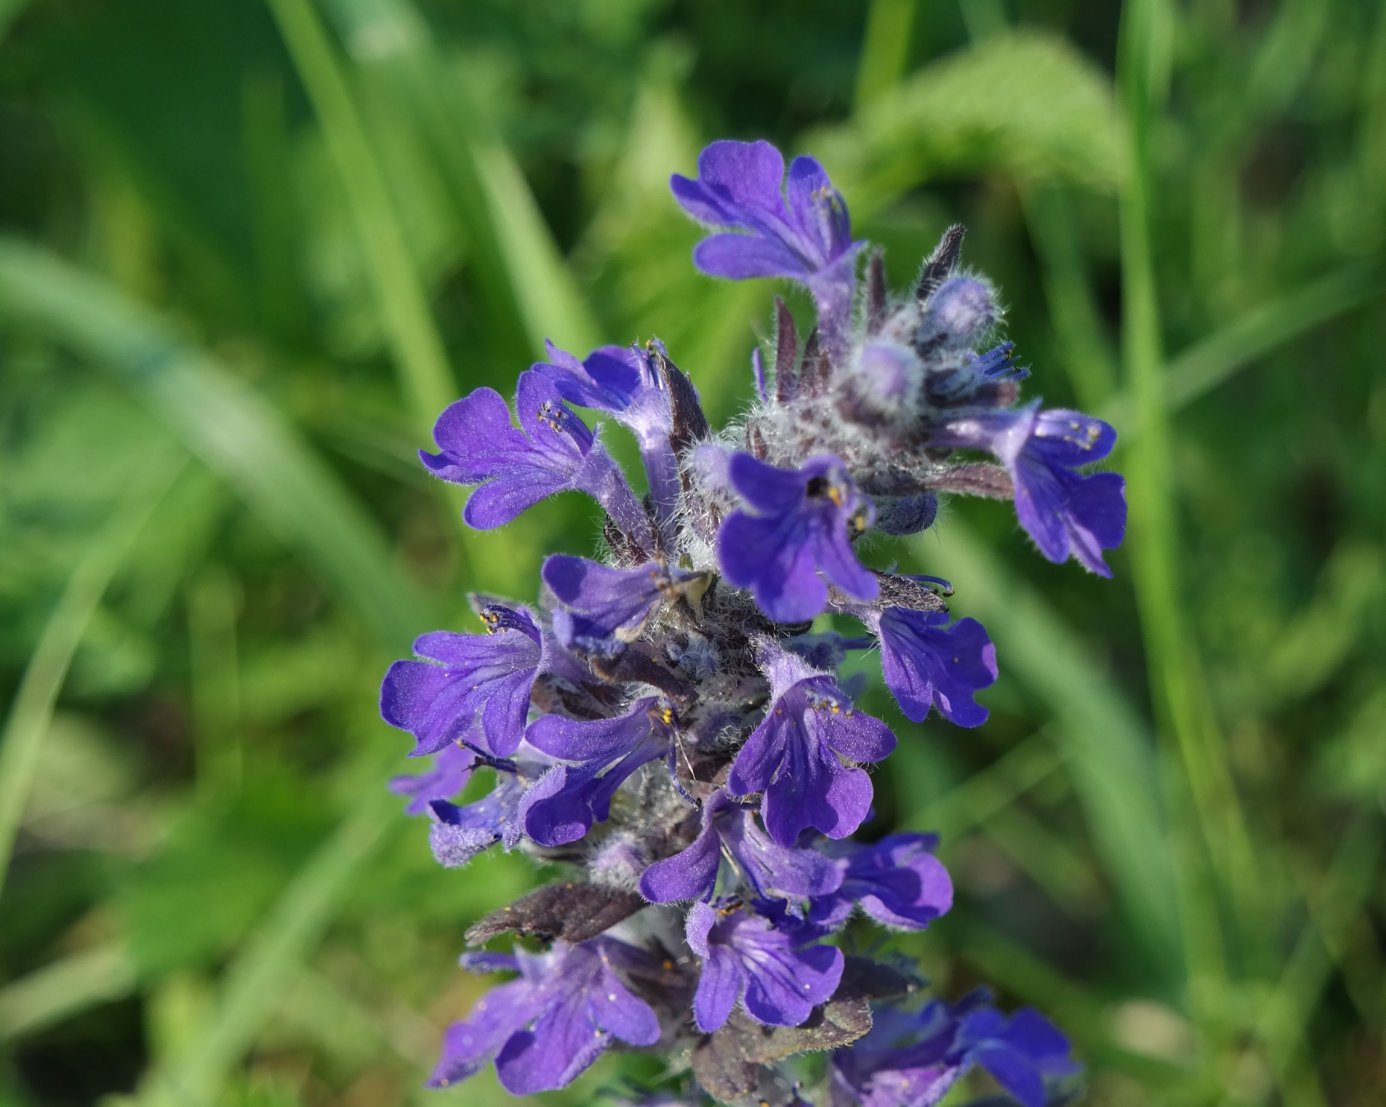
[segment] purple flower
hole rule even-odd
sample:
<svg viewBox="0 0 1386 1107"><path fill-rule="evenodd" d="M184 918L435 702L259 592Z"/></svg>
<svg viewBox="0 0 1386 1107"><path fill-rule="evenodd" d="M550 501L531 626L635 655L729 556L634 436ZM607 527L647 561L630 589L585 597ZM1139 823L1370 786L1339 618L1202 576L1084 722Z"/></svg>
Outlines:
<svg viewBox="0 0 1386 1107"><path fill-rule="evenodd" d="M696 178L671 178L678 203L711 228L693 254L702 272L732 279L786 277L806 287L819 313L808 327L777 301L772 339L751 355L756 398L742 419L715 431L692 384L658 343L600 347L581 358L554 345L520 377L513 405L486 387L448 407L434 429L439 452L420 455L436 477L470 487L463 516L472 527L495 528L553 494L582 490L602 506L603 557L546 556L538 608L493 604L481 612L491 634L426 634L382 682L381 713L433 760L428 771L391 781L413 812L428 812L434 857L452 868L499 844L571 868L556 882L489 914L466 934L472 944L513 933L515 952L465 957L467 968L515 973L451 1028L433 1083L452 1084L494 1062L501 1083L521 1100L568 1084L608 1047L657 1045L672 1060L666 1092L626 1091L645 1107L675 1107L681 1096L820 1107L937 1107L978 1066L1024 1107L1042 1107L1051 1079L1074 1071L1065 1038L1033 1010L1006 1017L977 996L911 1011L881 1001L913 992L916 978L885 956L845 957L832 938L859 914L888 929L922 930L952 907L953 885L929 835L901 831L864 845L851 837L872 811L871 767L896 747L890 728L852 705L868 678L855 667L838 677L850 651L879 651L886 684L912 721L936 711L961 727L987 719L976 694L997 680L995 648L976 620L949 621L946 581L868 569L854 544L868 532L909 536L934 524L942 494L1013 497L1018 520L1046 556L1108 574L1103 552L1122 541L1126 519L1122 477L1089 469L1113 451L1113 428L1080 413L1018 406L1023 377L1010 342L983 349L1001 314L992 285L958 268L964 227L949 227L904 298L891 297L882 253L873 253L856 297L857 252L845 204L818 162L802 156L789 165L769 143L716 142L701 152ZM637 496L589 415L633 434L649 481ZM794 1056L832 1048L822 1100L792 1079L823 1070ZM812 622L819 614L852 615L864 624L852 638ZM482 768L496 778L488 795L476 790Z"/></svg>
<svg viewBox="0 0 1386 1107"><path fill-rule="evenodd" d="M540 628L526 608L508 608L494 605L484 608L481 616L491 630L482 636L439 631L423 635L414 642L414 652L429 661L398 661L389 668L381 686L380 710L385 722L414 734L417 744L412 755L435 753L459 738L471 741L504 758L515 751L521 739L542 651Z"/></svg>
<svg viewBox="0 0 1386 1107"><path fill-rule="evenodd" d="M878 588L874 575L860 564L851 548L850 531L866 529L871 519L869 503L858 494L846 467L831 455L813 458L798 470L780 470L739 452L731 457L727 473L731 484L750 510L734 512L719 529L718 556L728 582L751 590L763 612L778 622L796 622L812 618L824 610L828 592L819 570L834 584L855 598L875 598Z"/></svg>
<svg viewBox="0 0 1386 1107"><path fill-rule="evenodd" d="M655 400L647 420L638 420L639 426L662 427L666 434L668 429L668 404L644 356L635 348L610 345L597 348L582 361L548 341L546 347L549 361L535 364L531 369L552 381L565 401L578 405L619 415L624 414L647 398Z"/></svg>
<svg viewBox="0 0 1386 1107"><path fill-rule="evenodd" d="M1102 550L1119 546L1127 523L1123 478L1115 473L1080 474L1077 468L1107 457L1116 441L1115 429L1101 420L1070 410L1043 411L1030 407L1016 411L985 414L952 421L930 432L931 444L987 449L1006 465L1012 477L1017 518L1047 559L1059 564L1071 555L1091 571L1110 578L1111 572L1102 557Z"/></svg>
<svg viewBox="0 0 1386 1107"><path fill-rule="evenodd" d="M966 1063L976 1063L986 1069L1009 1094L1025 1107L1044 1107L1046 1100L1044 1077L1070 1075L1079 1069L1069 1056L1070 1045L1066 1037L1033 1008L1023 1008L1008 1019L993 1007L983 1006L965 1015L959 1028L956 1049L961 1052Z"/></svg>
<svg viewBox="0 0 1386 1107"><path fill-rule="evenodd" d="M957 726L976 727L985 721L989 711L973 700L974 692L995 682L997 675L995 649L981 623L968 617L949 627L946 611L918 611L895 607L867 618L879 638L884 680L906 716L916 723L924 720L932 705Z"/></svg>
<svg viewBox="0 0 1386 1107"><path fill-rule="evenodd" d="M669 439L674 421L670 398L647 354L636 347L603 346L580 361L572 354L547 342L548 361L531 367L553 381L563 399L571 403L609 413L636 436L650 483L651 497L667 516L677 503L679 488L677 461Z"/></svg>
<svg viewBox="0 0 1386 1107"><path fill-rule="evenodd" d="M856 251L865 243L852 241L847 207L820 164L811 157L795 157L785 180L783 156L772 145L762 142L715 141L699 155L697 180L675 174L670 181L674 196L689 214L705 224L748 232L715 234L702 241L694 251L694 264L706 274L727 278L786 277L805 283L813 293L821 331L834 339L844 334L850 320Z"/></svg>
<svg viewBox="0 0 1386 1107"><path fill-rule="evenodd" d="M831 929L846 921L854 905L859 905L869 917L886 926L907 929L922 929L951 908L953 888L948 872L932 852L937 842L936 836L911 833L890 835L873 845L857 848L837 861L843 882L832 894L814 901L809 922Z"/></svg>
<svg viewBox="0 0 1386 1107"><path fill-rule="evenodd" d="M461 867L499 841L508 852L523 838L521 805L526 794L525 777L533 775L533 767L523 777L515 763L495 760L496 780L492 791L477 801L461 806L439 799L433 800L427 805L433 820L429 837L432 853L440 865L449 868Z"/></svg>
<svg viewBox="0 0 1386 1107"><path fill-rule="evenodd" d="M410 801L405 810L409 814L422 814L428 810L431 800L449 800L463 789L480 759L475 751L451 742L435 754L432 767L423 773L393 777L389 783L390 791L409 797Z"/></svg>
<svg viewBox="0 0 1386 1107"><path fill-rule="evenodd" d="M797 1026L807 1020L814 1007L829 1000L836 990L844 968L843 952L833 947L812 945L804 947L768 919L733 902L717 907L699 901L688 913L686 935L689 945L704 961L693 1003L696 1026L706 1034L716 1030L726 1022L738 1000L744 997L745 1010L753 1018L766 1025Z"/></svg>
<svg viewBox="0 0 1386 1107"><path fill-rule="evenodd" d="M445 1036L443 1052L430 1083L437 1088L454 1084L475 1074L493 1056L501 1084L514 1095L529 1095L566 1086L613 1044L613 1039L648 1047L660 1038L659 1022L651 1006L631 993L614 966L635 952L615 941L602 938L571 947L558 943L551 952L535 955L518 948L513 955L485 954L463 957L463 966L484 971L517 970L521 977L490 991L475 1007L470 1018L452 1025Z"/></svg>
<svg viewBox="0 0 1386 1107"><path fill-rule="evenodd" d="M615 569L587 559L563 554L547 557L540 572L543 580L563 608L554 615L554 630L562 645L606 656L619 652L622 644L636 639L649 614L661 600L675 598L682 587L701 575L671 567L657 560L629 569Z"/></svg>
<svg viewBox="0 0 1386 1107"><path fill-rule="evenodd" d="M624 714L614 718L578 721L551 714L532 723L526 736L532 745L556 758L580 764L554 766L530 788L519 811L527 834L535 841L548 847L579 841L595 823L607 819L612 797L621 784L644 764L671 755L676 734L673 710L658 696L636 700Z"/></svg>
<svg viewBox="0 0 1386 1107"><path fill-rule="evenodd" d="M628 535L646 544L650 541L648 520L620 470L586 426L565 404L555 383L545 375L531 370L520 375L515 400L521 428L515 429L503 397L490 388L480 388L446 408L433 430L440 454L419 453L424 465L439 478L458 484L478 484L463 512L464 521L478 529L492 529L508 522L539 501L566 490L581 489L597 500Z"/></svg>
<svg viewBox="0 0 1386 1107"><path fill-rule="evenodd" d="M648 866L640 881L640 892L652 902L664 903L697 898L710 899L714 891L722 852L727 851L756 895L820 896L835 891L844 877L834 862L815 850L780 846L757 826L752 810L731 800L723 790L716 791L702 809L702 828L697 838L685 850Z"/></svg>
<svg viewBox="0 0 1386 1107"><path fill-rule="evenodd" d="M857 712L832 676L814 672L790 654L772 654L769 664L773 701L760 725L754 730L735 758L726 786L732 796L764 792L761 814L772 839L784 846L794 846L801 832L811 827L838 840L854 832L868 814L873 790L867 773L843 762L876 762L887 756L895 746L895 737L880 720Z"/></svg>
<svg viewBox="0 0 1386 1107"><path fill-rule="evenodd" d="M1044 1077L1063 1077L1079 1070L1069 1057L1069 1043L1047 1020L1032 1009L1023 1009L1008 1020L988 1004L983 990L952 1006L937 1000L914 1014L888 1008L878 1014L872 1031L849 1048L836 1051L832 1059L831 1107L933 1107L972 1066L981 1064L1022 1107L1045 1107Z"/></svg>

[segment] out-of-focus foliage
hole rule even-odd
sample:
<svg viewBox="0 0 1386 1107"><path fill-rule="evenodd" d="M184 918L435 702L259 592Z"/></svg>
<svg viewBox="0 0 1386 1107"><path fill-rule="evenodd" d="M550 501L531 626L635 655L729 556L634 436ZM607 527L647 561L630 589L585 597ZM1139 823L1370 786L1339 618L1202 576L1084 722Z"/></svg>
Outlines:
<svg viewBox="0 0 1386 1107"><path fill-rule="evenodd" d="M547 504L497 535L465 532L455 491L428 482L414 459L438 408L479 383L507 390L547 337L574 347L660 335L720 418L746 399L752 341L767 331L772 286L715 284L690 269L695 238L666 191L708 138L761 136L822 158L901 286L947 223L969 224L966 254L1005 290L1007 325L1049 403L1077 403L1118 423L1134 516L1113 584L1031 557L1005 509L948 512L908 556L956 585L955 611L984 620L1003 672L981 732L898 723L902 750L877 796L904 825L937 830L961 891L952 916L899 944L948 995L987 977L1073 1031L1095 1105L1358 1105L1386 1100L1386 980L1382 973L1386 605L1386 302L1386 9L1367 0L1111 4L1085 0L757 4L391 0L4 0L0 14L0 662L9 700L0 760L0 1104L504 1103L489 1076L456 1093L418 1093L444 1023L463 1014L484 983L451 970L465 926L527 885L527 865L501 855L443 872L384 785L408 746L375 717L378 676L419 631L467 625L467 589L529 596L543 550L586 551L596 526L578 501ZM607 1060L552 1103L585 1103L624 1074L658 1078L649 1060Z"/></svg>

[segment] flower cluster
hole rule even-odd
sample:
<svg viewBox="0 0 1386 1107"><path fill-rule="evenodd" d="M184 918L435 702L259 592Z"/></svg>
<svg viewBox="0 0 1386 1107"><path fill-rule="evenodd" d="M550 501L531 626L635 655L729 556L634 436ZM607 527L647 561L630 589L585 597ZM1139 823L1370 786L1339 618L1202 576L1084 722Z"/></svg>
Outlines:
<svg viewBox="0 0 1386 1107"><path fill-rule="evenodd" d="M1102 552L1120 543L1126 521L1122 477L1084 470L1112 450L1113 428L1081 413L1020 402L1011 344L985 346L999 319L993 289L958 269L962 228L948 230L907 297L889 299L879 253L864 261L842 198L813 158L784 161L770 144L722 141L701 153L697 177L671 179L678 203L716 231L695 249L695 265L713 277L786 277L807 287L818 316L803 338L781 302L772 347L752 355L755 400L733 428L712 430L693 386L660 343L598 349L583 359L554 347L519 378L513 413L497 392L481 387L443 412L423 464L439 478L473 488L463 514L471 527L493 529L558 491L582 490L605 510L603 562L565 553L546 558L537 607L476 598L484 634L428 633L385 675L380 704L385 721L412 734L430 769L392 784L431 820L432 851L444 866L458 866L497 844L571 867L566 877L481 920L467 935L474 945L508 932L529 944L464 956L468 970L514 973L449 1030L432 1083L451 1086L489 1063L516 1096L565 1086L609 1048L657 1049L681 1075L681 1089L635 1094L639 1103L726 1102L917 1107L935 1103L969 1068L982 1068L1023 1107L1043 1107L1073 1069L1064 1037L1033 1010L1004 1017L982 997L922 1005L909 968L853 953L842 929L857 915L894 930L921 930L950 909L953 888L929 835L899 832L863 842L853 838L872 815L872 774L898 742L886 724L859 710L838 667L851 652L878 649L885 682L910 721L935 711L955 726L977 727L988 715L974 695L997 679L995 649L980 623L948 614L946 581L870 567L858 556L865 533L914 534L932 525L941 494L966 493L1013 500L1018 520L1044 556L1108 575ZM579 408L627 427L640 447L646 488L633 487ZM803 1090L795 1055L829 1052L822 1089ZM494 781L480 799L457 801L476 776Z"/></svg>

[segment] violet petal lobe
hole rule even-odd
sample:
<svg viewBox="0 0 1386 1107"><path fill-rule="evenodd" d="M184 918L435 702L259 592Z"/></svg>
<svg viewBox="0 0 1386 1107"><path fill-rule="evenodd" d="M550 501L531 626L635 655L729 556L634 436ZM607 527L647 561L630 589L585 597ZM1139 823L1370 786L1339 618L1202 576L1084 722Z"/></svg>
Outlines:
<svg viewBox="0 0 1386 1107"><path fill-rule="evenodd" d="M652 903L668 903L710 896L715 888L721 856L721 840L713 820L710 802L704 805L701 830L695 840L678 853L650 864L641 877L639 887L642 895Z"/></svg>
<svg viewBox="0 0 1386 1107"><path fill-rule="evenodd" d="M450 800L464 788L479 760L475 752L451 742L435 754L432 767L420 774L394 776L389 782L390 790L411 800L405 810L409 814L422 814L428 810L430 802L434 800Z"/></svg>
<svg viewBox="0 0 1386 1107"><path fill-rule="evenodd" d="M874 622L881 646L882 666L885 681L906 716L916 723L924 720L932 706L956 725L975 728L986 720L989 711L974 701L974 692L993 683L997 676L995 648L981 624L968 617L949 627L947 612L928 612L889 607Z"/></svg>
<svg viewBox="0 0 1386 1107"><path fill-rule="evenodd" d="M873 793L869 777L861 769L845 767L842 761L871 762L882 760L895 746L895 738L882 722L856 711L829 676L816 676L797 682L775 700L765 718L738 753L727 782L732 796L763 792L762 815L771 837L782 846L794 846L801 832L811 827L834 839L848 836L866 819Z"/></svg>
<svg viewBox="0 0 1386 1107"><path fill-rule="evenodd" d="M514 428L503 400L491 389L482 388L450 406L439 419L434 431L440 454L420 453L421 460L437 477L456 483L477 485L463 512L465 522L478 529L492 529L508 522L532 505L560 491L583 486L588 457L594 446L592 433L564 403L553 382L531 370L520 376L515 400L521 427Z"/></svg>
<svg viewBox="0 0 1386 1107"><path fill-rule="evenodd" d="M507 851L519 842L522 832L522 804L526 787L517 772L497 768L494 787L488 794L471 803L458 805L439 799L429 802L428 807L432 822L430 829L430 844L436 860L445 867L453 868L465 865L477 854L499 842Z"/></svg>
<svg viewBox="0 0 1386 1107"><path fill-rule="evenodd" d="M492 989L475 1005L469 1018L452 1024L445 1033L442 1054L429 1082L433 1087L446 1087L464 1080L478 1072L500 1049L508 1038L533 1018L535 1013L535 988L530 980L522 977Z"/></svg>
<svg viewBox="0 0 1386 1107"><path fill-rule="evenodd" d="M842 952L832 946L803 945L764 916L734 901L715 905L697 903L688 915L689 946L704 960L698 993L702 1000L701 1012L695 999L695 1015L700 1029L709 1032L725 1022L739 993L751 1018L768 1025L797 1026L806 1021L815 1006L830 999L837 989L845 963Z"/></svg>
<svg viewBox="0 0 1386 1107"><path fill-rule="evenodd" d="M833 896L814 901L811 920L835 924L844 921L851 907L844 911L842 905L859 904L866 914L882 925L905 929L922 929L951 908L953 891L951 879L945 867L931 852L937 840L934 836L900 832L869 846L859 847L838 862L842 869L842 883Z"/></svg>
<svg viewBox="0 0 1386 1107"><path fill-rule="evenodd" d="M783 158L770 143L721 141L710 144L698 158L699 177L694 181L676 174L671 179L671 191L689 214L704 223L745 233L716 234L701 242L693 254L696 267L710 275L733 279L772 276L790 277L807 285L815 296L820 328L831 346L837 347L850 322L855 257L863 243L853 241L845 203L816 159L796 157L785 180Z"/></svg>
<svg viewBox="0 0 1386 1107"><path fill-rule="evenodd" d="M567 844L583 837L594 823L607 819L611 801L621 784L645 764L667 756L676 731L672 710L655 696L637 700L623 715L612 719L573 720L547 715L531 726L528 740L546 753L582 764L554 766L527 791L518 811L526 833L536 842L549 846Z"/></svg>
<svg viewBox="0 0 1386 1107"><path fill-rule="evenodd" d="M452 742L464 738L500 757L514 753L522 736L541 653L538 627L525 609L506 609L506 621L494 623L497 629L480 636L437 631L420 637L413 646L421 661L398 661L388 670L381 689L381 714L385 721L416 736L415 756L436 752Z"/></svg>
<svg viewBox="0 0 1386 1107"><path fill-rule="evenodd" d="M602 644L628 642L635 638L651 613L662 600L675 598L681 588L699 575L655 560L629 569L611 568L589 559L568 555L550 555L542 566L541 577L557 601L577 618L555 623L555 631L565 646L580 648L589 643L599 648L590 652L607 653Z"/></svg>
<svg viewBox="0 0 1386 1107"><path fill-rule="evenodd" d="M797 471L774 468L746 454L733 454L728 467L729 481L750 510L737 511L725 520L718 535L718 557L728 582L751 590L762 610L775 621L796 622L812 618L824 609L828 591L818 571L847 594L864 599L874 598L879 590L875 576L860 564L851 548L850 532L870 525L870 504L858 494L848 472L839 460L830 456L814 457Z"/></svg>
<svg viewBox="0 0 1386 1107"><path fill-rule="evenodd" d="M528 1095L559 1088L571 1082L612 1044L613 1037L637 1045L653 1045L660 1033L657 1018L648 1004L632 995L610 966L606 950L620 946L603 938L575 946L556 945L551 953L541 956L543 971L535 976L529 1010L533 1028L516 1027L496 1054L496 1070L502 1085L514 1095Z"/></svg>
<svg viewBox="0 0 1386 1107"><path fill-rule="evenodd" d="M1115 442L1115 432L1109 424L1077 412L1060 410L1039 413L1032 435L1011 466L1018 518L1047 559L1059 563L1071 555L1095 574L1111 577L1111 572L1102 557L1102 550L1120 545L1127 521L1123 477L1114 473L1080 474L1077 467L1106 457Z"/></svg>
<svg viewBox="0 0 1386 1107"><path fill-rule="evenodd" d="M720 1028L730 1016L745 986L745 972L739 960L731 950L718 946L711 949L704 960L693 1002L695 1025L705 1033L710 1033Z"/></svg>
<svg viewBox="0 0 1386 1107"><path fill-rule="evenodd" d="M1115 443L1115 429L1101 420L1070 410L1041 411L1034 405L1018 410L978 414L952 420L929 429L930 444L988 450L1006 465L1012 478L1017 518L1045 557L1057 563L1072 556L1092 572L1109 577L1112 573L1102 558L1102 550L1117 547L1125 535L1126 513L1124 478L1114 473L1082 474L1078 468L1106 458Z"/></svg>
<svg viewBox="0 0 1386 1107"><path fill-rule="evenodd" d="M745 878L759 895L816 896L834 892L843 880L841 869L817 850L788 848L778 844L756 825L754 811L730 798L724 790L719 790L703 804L701 832L685 850L650 865L640 880L641 893L653 903L711 897L714 891L723 850L733 858Z"/></svg>
<svg viewBox="0 0 1386 1107"><path fill-rule="evenodd" d="M571 403L616 414L629 408L642 388L646 386L638 354L628 347L606 346L593 351L586 359L580 361L572 354L550 343L546 343L549 360L535 365L533 369L553 381L563 399Z"/></svg>

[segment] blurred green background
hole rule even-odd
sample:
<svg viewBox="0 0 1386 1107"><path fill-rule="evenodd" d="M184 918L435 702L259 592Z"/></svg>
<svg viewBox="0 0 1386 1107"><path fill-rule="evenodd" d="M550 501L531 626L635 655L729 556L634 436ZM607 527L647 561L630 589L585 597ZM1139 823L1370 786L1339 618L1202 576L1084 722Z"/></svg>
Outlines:
<svg viewBox="0 0 1386 1107"><path fill-rule="evenodd" d="M896 940L948 996L983 980L1048 1012L1074 1035L1096 1105L1378 1105L1386 1101L1383 838L1386 761L1386 376L1386 8L1374 0L1133 0L710 4L686 0L0 0L0 660L8 705L0 751L0 1105L506 1103L490 1075L449 1094L419 1092L442 1031L487 985L454 969L464 927L535 879L519 857L488 856L461 873L440 870L384 780L404 768L409 740L376 718L378 676L419 631L469 627L467 589L531 598L544 550L588 551L596 522L576 497L543 506L500 533L468 534L457 516L464 492L427 480L413 456L445 403L483 382L506 392L548 337L573 350L660 335L720 419L747 401L749 350L769 329L772 283L716 284L691 270L697 234L666 192L712 137L766 138L822 159L901 286L949 222L970 226L964 259L999 282L1034 394L1116 422L1132 520L1110 583L1036 557L1005 505L958 501L901 559L956 583L955 612L987 623L1002 666L982 731L911 725L874 698L903 743L876 783L882 819L942 832L959 906L929 933ZM611 1057L550 1103L585 1104L624 1071Z"/></svg>

